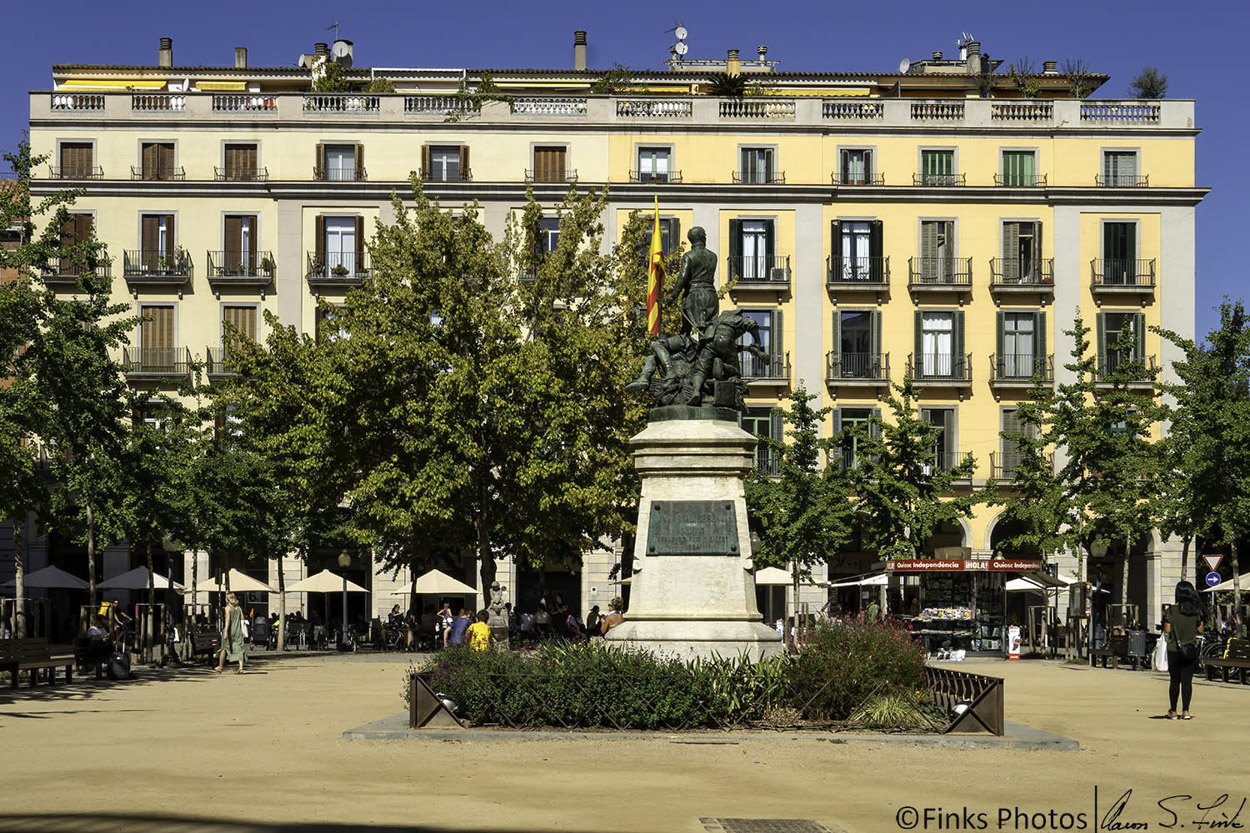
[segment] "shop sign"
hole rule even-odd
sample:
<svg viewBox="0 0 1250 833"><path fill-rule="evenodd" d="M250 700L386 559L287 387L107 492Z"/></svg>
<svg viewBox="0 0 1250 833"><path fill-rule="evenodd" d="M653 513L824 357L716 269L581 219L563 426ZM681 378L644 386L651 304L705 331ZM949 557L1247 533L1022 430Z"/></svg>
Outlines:
<svg viewBox="0 0 1250 833"><path fill-rule="evenodd" d="M1007 559L913 559L909 560L888 560L884 562L886 572L909 572L918 573L941 572L989 572L994 573L1017 572L1038 572L1042 570L1042 562L1037 560Z"/></svg>

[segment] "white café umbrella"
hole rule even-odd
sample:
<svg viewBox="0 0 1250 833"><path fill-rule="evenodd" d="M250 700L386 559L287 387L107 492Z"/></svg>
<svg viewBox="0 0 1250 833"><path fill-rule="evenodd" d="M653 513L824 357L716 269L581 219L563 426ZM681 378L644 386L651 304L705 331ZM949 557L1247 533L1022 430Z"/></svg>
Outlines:
<svg viewBox="0 0 1250 833"><path fill-rule="evenodd" d="M54 566L50 566L25 574L24 579L24 587L32 589L66 589L89 590L89 583ZM4 589L16 589L16 579L11 579L0 586Z"/></svg>
<svg viewBox="0 0 1250 833"><path fill-rule="evenodd" d="M883 586L888 584L888 577L885 573L869 576L869 577L825 584L824 586L828 588L856 587L871 586Z"/></svg>
<svg viewBox="0 0 1250 833"><path fill-rule="evenodd" d="M793 582L793 577L791 573L786 570L776 567L764 567L756 570L754 575L756 586L790 586Z"/></svg>
<svg viewBox="0 0 1250 833"><path fill-rule="evenodd" d="M224 592L228 590L232 592L264 592L277 593L276 589L236 569L229 569L228 574L229 580L227 585L226 578L207 577L195 585L195 592Z"/></svg>
<svg viewBox="0 0 1250 833"><path fill-rule="evenodd" d="M286 588L287 592L317 593L348 592L369 592L367 589L327 569L300 581Z"/></svg>
<svg viewBox="0 0 1250 833"><path fill-rule="evenodd" d="M1048 590L1057 590L1076 582L1076 579L1061 576L1055 577L1042 573L1034 573L1013 578L1006 582L1005 587L1006 592L1021 592L1028 591L1044 593Z"/></svg>
<svg viewBox="0 0 1250 833"><path fill-rule="evenodd" d="M412 589L415 594L441 595L477 595L477 589L454 578L438 570L431 570L414 581Z"/></svg>
<svg viewBox="0 0 1250 833"><path fill-rule="evenodd" d="M144 565L104 581L97 586L99 590L148 590L148 569ZM171 586L170 579L158 573L152 573L153 589L164 590ZM182 585L176 582L171 582L174 590L183 590Z"/></svg>

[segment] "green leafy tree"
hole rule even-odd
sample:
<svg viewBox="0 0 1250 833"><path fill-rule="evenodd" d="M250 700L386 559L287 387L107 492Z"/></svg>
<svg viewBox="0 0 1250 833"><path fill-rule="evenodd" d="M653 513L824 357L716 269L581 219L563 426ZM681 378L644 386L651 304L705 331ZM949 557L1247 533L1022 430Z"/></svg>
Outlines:
<svg viewBox="0 0 1250 833"><path fill-rule="evenodd" d="M351 91L352 85L342 64L327 57L312 71L311 91L317 93L335 93Z"/></svg>
<svg viewBox="0 0 1250 833"><path fill-rule="evenodd" d="M1160 73L1157 67L1149 66L1139 72L1132 80L1129 85L1129 94L1136 99L1162 99L1166 98L1168 87L1168 74Z"/></svg>
<svg viewBox="0 0 1250 833"><path fill-rule="evenodd" d="M800 580L810 578L813 564L823 563L851 537L853 517L850 482L847 471L840 466L820 465L836 447L833 438L820 438L820 428L832 408L814 409L810 403L817 398L800 383L788 397L789 406L781 412L789 442L782 437L761 439L768 449L768 458L776 464L776 471L756 469L748 476L745 487L752 526L759 532L760 546L755 556L756 565L789 568L792 572L794 595L797 604Z"/></svg>
<svg viewBox="0 0 1250 833"><path fill-rule="evenodd" d="M1025 57L1009 64L1009 78L1023 98L1037 98L1040 92L1040 84L1036 77L1036 66L1032 59Z"/></svg>
<svg viewBox="0 0 1250 833"><path fill-rule="evenodd" d="M946 525L971 516L974 506L984 498L983 490L955 489L957 483L970 480L977 467L971 454L955 463L943 465L939 451L940 429L919 418L913 381L909 372L901 384L891 384L891 391L884 401L890 413L890 419L872 418L866 431L861 425L842 431L838 438L841 445L849 448L853 439L858 449L852 464L858 512L862 513L866 546L891 559L918 558L928 539Z"/></svg>
<svg viewBox="0 0 1250 833"><path fill-rule="evenodd" d="M364 90L366 93L378 93L382 94L389 93L395 93L396 89L394 83L390 78L382 76L373 77Z"/></svg>
<svg viewBox="0 0 1250 833"><path fill-rule="evenodd" d="M634 76L630 68L615 62L611 69L602 75L591 87L591 92L595 94L614 94L628 89L634 83Z"/></svg>

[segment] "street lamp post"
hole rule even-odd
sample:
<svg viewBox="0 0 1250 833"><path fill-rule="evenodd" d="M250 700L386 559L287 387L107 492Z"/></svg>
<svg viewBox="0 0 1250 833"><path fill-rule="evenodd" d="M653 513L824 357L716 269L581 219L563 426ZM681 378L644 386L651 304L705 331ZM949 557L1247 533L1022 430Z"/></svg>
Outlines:
<svg viewBox="0 0 1250 833"><path fill-rule="evenodd" d="M351 562L351 558L347 551L343 550L338 557L338 564L344 572L342 577L343 581L342 600L342 616L340 632L340 650L347 650L350 646L347 635L348 621L347 592L347 579L345 571Z"/></svg>

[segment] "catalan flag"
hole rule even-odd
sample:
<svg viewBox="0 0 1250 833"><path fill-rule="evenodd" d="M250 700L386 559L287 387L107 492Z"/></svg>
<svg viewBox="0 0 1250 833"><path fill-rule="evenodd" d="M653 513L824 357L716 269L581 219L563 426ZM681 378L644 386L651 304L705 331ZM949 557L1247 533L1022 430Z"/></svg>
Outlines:
<svg viewBox="0 0 1250 833"><path fill-rule="evenodd" d="M655 210L651 243L650 247L647 292L647 317L648 333L653 336L658 336L660 328L661 313L659 300L665 275L663 244L658 209L658 195L655 201Z"/></svg>

